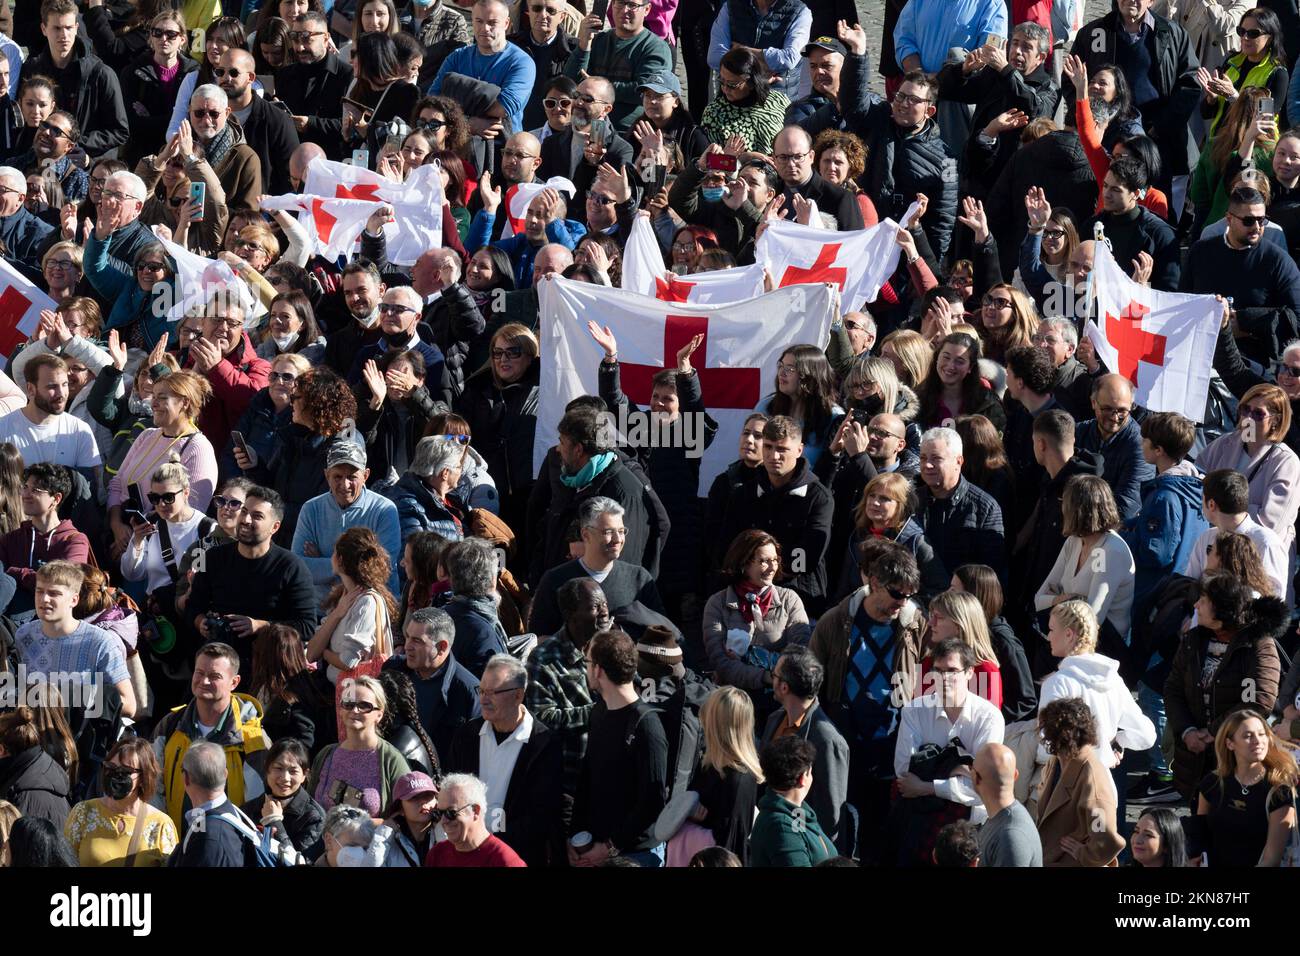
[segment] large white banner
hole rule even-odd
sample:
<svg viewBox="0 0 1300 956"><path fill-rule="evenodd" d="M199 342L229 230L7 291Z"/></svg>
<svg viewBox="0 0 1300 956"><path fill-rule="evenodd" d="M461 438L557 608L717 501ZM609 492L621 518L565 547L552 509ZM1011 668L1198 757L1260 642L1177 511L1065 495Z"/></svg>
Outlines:
<svg viewBox="0 0 1300 956"><path fill-rule="evenodd" d="M288 194L264 198L261 203L262 209L295 211L299 213L298 220L315 242L314 253L331 260L351 253L356 242L371 215L383 205L378 201L327 198L305 194Z"/></svg>
<svg viewBox="0 0 1300 956"><path fill-rule="evenodd" d="M666 301L705 304L717 304L743 301L764 294L763 266L758 264L742 267L704 272L685 276L676 276L666 268L648 216L637 215L623 251L622 274L622 288Z"/></svg>
<svg viewBox="0 0 1300 956"><path fill-rule="evenodd" d="M713 480L735 457L744 420L775 387L777 361L785 349L795 344L822 344L840 304L836 290L824 285L791 287L738 303L711 305L666 302L625 290L556 278L544 279L539 288L541 343L539 404L534 451L534 468L539 469L548 450L558 441L556 427L568 402L584 394L598 395L598 368L605 354L586 329L589 318L609 327L617 338L622 391L643 410L649 407L650 381L656 372L676 366L677 352L697 334L704 334L703 343L690 359L700 378L703 403L719 427L715 438L702 457L699 494L705 497Z"/></svg>
<svg viewBox="0 0 1300 956"><path fill-rule="evenodd" d="M1085 330L1106 366L1135 383L1135 401L1150 410L1176 412L1196 422L1203 421L1217 339L1222 321L1223 303L1213 296L1164 292L1137 284L1119 267L1105 243L1097 243L1091 280L1097 319L1089 322Z"/></svg>
<svg viewBox="0 0 1300 956"><path fill-rule="evenodd" d="M26 341L36 330L39 323L39 315L42 310L56 311L57 304L51 297L26 278L6 261L0 257L0 355L7 356L21 343Z"/></svg>
<svg viewBox="0 0 1300 956"><path fill-rule="evenodd" d="M395 210L395 220L385 225L386 249L389 262L396 265L412 265L424 251L442 246L442 216L443 196L439 164L432 163L416 168L404 182L395 182L363 167L318 158L309 163L303 194L326 198L364 200L389 203Z"/></svg>

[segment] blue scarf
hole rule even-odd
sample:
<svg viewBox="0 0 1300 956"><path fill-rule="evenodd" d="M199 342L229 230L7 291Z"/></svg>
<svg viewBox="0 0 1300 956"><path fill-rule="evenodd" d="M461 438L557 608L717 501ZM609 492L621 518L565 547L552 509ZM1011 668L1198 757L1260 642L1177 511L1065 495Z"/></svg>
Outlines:
<svg viewBox="0 0 1300 956"><path fill-rule="evenodd" d="M605 452L592 456L587 463L576 475L570 476L561 474L560 480L567 487L577 489L586 487L615 460L614 452Z"/></svg>

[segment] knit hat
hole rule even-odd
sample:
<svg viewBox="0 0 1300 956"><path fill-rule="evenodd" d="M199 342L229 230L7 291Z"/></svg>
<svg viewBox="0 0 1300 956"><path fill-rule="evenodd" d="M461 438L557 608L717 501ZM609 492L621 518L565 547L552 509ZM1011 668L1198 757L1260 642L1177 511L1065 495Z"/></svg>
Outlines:
<svg viewBox="0 0 1300 956"><path fill-rule="evenodd" d="M638 674L643 677L656 678L666 676L680 676L684 673L683 654L673 630L653 623L645 628L636 646L638 654Z"/></svg>

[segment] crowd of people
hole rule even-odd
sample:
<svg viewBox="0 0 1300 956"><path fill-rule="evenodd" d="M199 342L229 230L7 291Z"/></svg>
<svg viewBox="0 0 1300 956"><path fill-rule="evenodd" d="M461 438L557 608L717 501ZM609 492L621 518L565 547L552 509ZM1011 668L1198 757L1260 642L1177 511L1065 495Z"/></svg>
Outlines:
<svg viewBox="0 0 1300 956"><path fill-rule="evenodd" d="M183 0L28 0L0 36L0 244L5 264L54 300L0 376L0 664L18 693L0 707L0 864L55 866L1255 866L1300 865L1296 802L1300 683L1294 608L1300 475L1300 154L1299 13L1201 0L1124 0L1086 24L1080 2L910 0L886 3L883 35L870 38L846 0L493 0ZM574 332L599 346L598 391L569 401L540 469L533 466L542 365L560 346L540 336L539 287L558 278L620 288L629 235L649 224L664 279L754 265L763 231L781 218L833 232L891 228L899 264L873 301L843 301L825 340L785 344L727 466L701 494L701 458L679 442L621 442L608 420L631 409L607 315ZM1204 416L1142 407L1132 378L1107 366L1089 335L1091 273L1101 243L1142 286L1219 296L1223 316ZM331 261L275 197L300 191L321 161L358 164L399 185L432 163L442 180L441 241L406 266L389 260L393 206L377 206L351 252ZM672 434L716 435L698 335L650 383L648 412ZM249 295L213 294L175 315L182 251L224 263Z"/></svg>

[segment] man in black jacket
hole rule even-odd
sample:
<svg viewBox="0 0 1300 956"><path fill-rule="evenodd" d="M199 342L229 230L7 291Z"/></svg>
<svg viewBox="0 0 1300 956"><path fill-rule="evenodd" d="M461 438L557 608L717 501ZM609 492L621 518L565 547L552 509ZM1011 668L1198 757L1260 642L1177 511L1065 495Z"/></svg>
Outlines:
<svg viewBox="0 0 1300 956"><path fill-rule="evenodd" d="M445 611L430 607L408 613L403 629L405 638L403 653L385 662L384 669L402 673L410 679L415 689L417 710L420 721L433 743L442 762L451 751L453 738L460 727L480 715L479 681L455 659L452 650L456 635L455 623Z"/></svg>
<svg viewBox="0 0 1300 956"><path fill-rule="evenodd" d="M607 126L607 135L603 144L591 141L590 131L593 123L601 119L609 125L614 96L613 84L600 76L590 76L579 83L576 101L573 106L573 122L567 130L547 137L540 149L541 161L536 173L537 179L546 180L557 175L572 180L577 190L569 203L570 209L576 209L585 199L587 191L592 187L599 167L603 162L620 171L634 162L634 149L628 140Z"/></svg>
<svg viewBox="0 0 1300 956"><path fill-rule="evenodd" d="M126 143L129 135L128 119L117 75L90 51L88 40L78 37L78 8L75 0L46 0L41 6L41 32L46 38L47 48L33 54L23 66L24 75L41 74L50 77L57 86L59 107L74 115L82 132L80 145L92 159Z"/></svg>
<svg viewBox="0 0 1300 956"><path fill-rule="evenodd" d="M783 185L783 194L792 219L796 210L792 199L796 196L815 202L819 212L834 216L837 230L843 231L863 229L862 213L854 195L847 190L826 181L814 169L814 155L810 135L801 126L786 126L774 139L773 158Z"/></svg>
<svg viewBox="0 0 1300 956"><path fill-rule="evenodd" d="M381 340L382 332L379 326L378 307L386 287L375 264L360 255L347 264L342 274L341 293L349 320L343 328L329 329L323 363L343 377L349 372L356 354L363 348Z"/></svg>
<svg viewBox="0 0 1300 956"><path fill-rule="evenodd" d="M229 98L229 106L243 129L245 141L258 155L261 162L263 190L270 194L278 195L293 192L289 176L289 160L300 143L293 119L287 110L253 93L253 84L256 79L256 64L251 52L235 48L223 54L216 74L220 86Z"/></svg>
<svg viewBox="0 0 1300 956"><path fill-rule="evenodd" d="M721 526L721 539L729 544L742 531L753 528L765 531L777 539L784 564L778 582L798 593L810 615L816 615L825 604L827 593L825 557L831 533L833 503L829 492L812 471L803 455L802 428L788 416L774 416L763 426L763 464L752 485L740 485L729 497Z"/></svg>
<svg viewBox="0 0 1300 956"><path fill-rule="evenodd" d="M1189 121L1202 96L1196 77L1199 64L1188 35L1181 25L1151 12L1154 0L1117 0L1109 13L1084 25L1076 35L1071 53L1081 58L1091 77L1102 64L1117 64L1126 77L1145 130L1160 149L1163 176L1157 184L1168 196L1173 178L1188 175L1196 156ZM1070 88L1067 116L1074 117L1074 88Z"/></svg>
<svg viewBox="0 0 1300 956"><path fill-rule="evenodd" d="M1005 53L998 47L985 46L968 54L964 62L946 64L939 74L940 95L943 99L976 105L970 135L962 161L962 193L982 199L987 196L1002 169L1020 144L1020 130L1031 120L1055 115L1061 92L1045 67L1046 58L1050 55L1050 33L1039 23L1025 22L1015 26Z"/></svg>
<svg viewBox="0 0 1300 956"><path fill-rule="evenodd" d="M801 54L807 59L812 81L812 93L791 103L786 112L785 121L787 125L796 124L801 126L813 136L825 129L840 129L842 124L838 101L841 74L847 51L843 43L831 36L821 36L806 44Z"/></svg>
<svg viewBox="0 0 1300 956"><path fill-rule="evenodd" d="M934 80L917 70L905 75L891 103L871 91L869 85L865 32L859 26L839 33L849 52L841 79L840 105L848 130L862 138L868 149L868 168L862 183L874 201L879 215L900 221L918 192L929 196L929 206L921 222L936 258L942 260L946 254L956 219L958 188L955 159L942 139L934 118L938 89Z"/></svg>
<svg viewBox="0 0 1300 956"><path fill-rule="evenodd" d="M561 738L533 716L524 704L528 675L524 665L510 655L496 655L487 662L478 691L483 716L472 719L458 729L444 763L447 772L472 774L484 781L488 792L487 826L531 867L545 866L562 855L560 826L563 795Z"/></svg>
<svg viewBox="0 0 1300 956"><path fill-rule="evenodd" d="M204 741L190 745L182 761L182 772L186 794L193 809L186 814L185 829L180 847L171 855L167 865L178 867L222 867L243 868L256 865L252 839L245 829L247 825L225 793L227 772L225 751L217 744Z"/></svg>
<svg viewBox="0 0 1300 956"><path fill-rule="evenodd" d="M962 564L979 563L992 567L1002 580L1006 581L1006 562L1002 513L997 501L967 480L960 471L964 460L961 438L953 428L941 427L928 430L922 436L920 457L922 486L915 520L920 526L949 574Z"/></svg>
<svg viewBox="0 0 1300 956"><path fill-rule="evenodd" d="M326 15L318 11L309 10L295 17L290 37L297 62L282 67L276 74L276 97L289 106L295 129L303 141L318 143L329 151L332 158L339 159L342 153L341 131L342 99L352 84L353 74L351 66L328 48L328 29Z"/></svg>
<svg viewBox="0 0 1300 956"><path fill-rule="evenodd" d="M1114 159L1105 177L1102 193L1103 210L1084 226L1081 235L1092 236L1094 227L1098 222L1102 225L1116 261L1120 267L1138 273L1139 255L1145 252L1154 261L1149 271L1149 285L1164 292L1178 289L1180 276L1180 247L1173 229L1163 220L1138 202L1139 196L1150 184L1146 166L1135 156L1124 154Z"/></svg>

